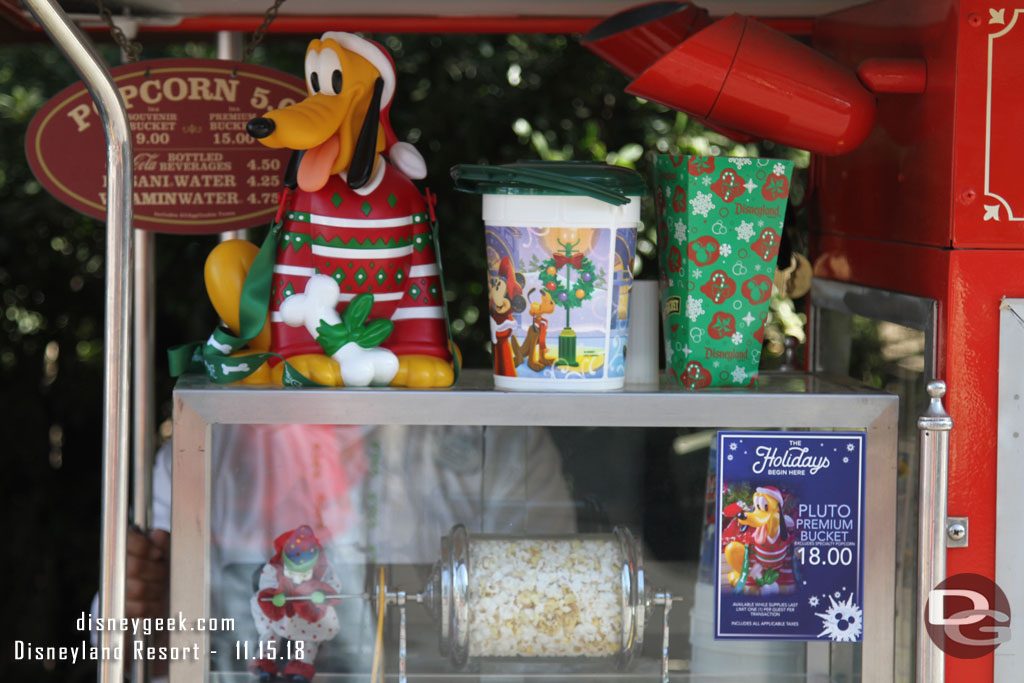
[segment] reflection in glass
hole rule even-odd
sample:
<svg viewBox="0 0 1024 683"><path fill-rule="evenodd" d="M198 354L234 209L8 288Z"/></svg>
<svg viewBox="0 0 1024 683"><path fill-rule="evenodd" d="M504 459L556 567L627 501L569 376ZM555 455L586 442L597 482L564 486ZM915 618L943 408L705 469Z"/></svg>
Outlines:
<svg viewBox="0 0 1024 683"><path fill-rule="evenodd" d="M917 615L916 604L918 552L919 434L916 421L927 405L926 382L932 377L926 333L922 330L844 312L822 308L818 312L818 334L822 336L818 348L817 368L826 373L851 377L874 387L900 396L900 410L898 440L896 555L896 680L914 680Z"/></svg>

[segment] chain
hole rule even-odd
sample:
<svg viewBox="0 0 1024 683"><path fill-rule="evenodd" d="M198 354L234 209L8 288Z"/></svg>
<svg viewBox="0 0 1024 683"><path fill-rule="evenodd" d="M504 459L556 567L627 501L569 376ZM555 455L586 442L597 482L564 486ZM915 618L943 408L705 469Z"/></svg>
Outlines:
<svg viewBox="0 0 1024 683"><path fill-rule="evenodd" d="M125 34L121 28L117 26L111 13L103 4L101 0L97 0L97 5L99 16L109 25L111 35L116 43L120 48L124 56L124 61L128 63L138 61L143 48L141 43L137 41L129 39Z"/></svg>
<svg viewBox="0 0 1024 683"><path fill-rule="evenodd" d="M276 18L280 7L286 0L275 0L273 5L266 11L263 22L253 33L243 51L242 61L246 63L250 61L257 46L262 42L269 27Z"/></svg>

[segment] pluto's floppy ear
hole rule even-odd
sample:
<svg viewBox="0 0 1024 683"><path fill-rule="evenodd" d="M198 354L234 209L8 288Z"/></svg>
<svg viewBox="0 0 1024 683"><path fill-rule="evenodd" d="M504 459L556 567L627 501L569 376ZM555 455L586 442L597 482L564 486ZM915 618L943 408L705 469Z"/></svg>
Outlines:
<svg viewBox="0 0 1024 683"><path fill-rule="evenodd" d="M361 188L369 182L375 164L376 154L376 148L380 119L380 105L384 84L383 78L378 77L375 82L373 94L353 152L347 175L348 185L353 189Z"/></svg>
<svg viewBox="0 0 1024 683"><path fill-rule="evenodd" d="M283 185L291 190L295 190L298 186L298 169L306 150L292 150L283 178Z"/></svg>

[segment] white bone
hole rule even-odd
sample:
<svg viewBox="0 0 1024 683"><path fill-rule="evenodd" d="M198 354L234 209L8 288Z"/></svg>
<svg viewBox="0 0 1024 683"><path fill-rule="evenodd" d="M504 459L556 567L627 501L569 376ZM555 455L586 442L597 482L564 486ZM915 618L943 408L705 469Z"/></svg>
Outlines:
<svg viewBox="0 0 1024 683"><path fill-rule="evenodd" d="M294 294L286 298L279 308L283 322L292 327L304 326L314 339L318 336L317 330L322 320L333 326L341 321L335 308L340 296L340 288L335 280L330 276L322 274L314 274L308 279L304 293Z"/></svg>
<svg viewBox="0 0 1024 683"><path fill-rule="evenodd" d="M332 326L342 322L336 309L340 296L340 287L331 276L316 274L309 278L303 293L290 295L279 308L283 322L293 327L304 326L314 339L318 336L317 330L323 321ZM393 352L379 347L366 349L350 341L333 354L332 358L338 362L344 384L349 387L358 387L389 384L398 371L399 361Z"/></svg>
<svg viewBox="0 0 1024 683"><path fill-rule="evenodd" d="M339 364L345 386L367 386L371 385L382 386L389 384L399 370L399 361L396 355L389 350L380 347L364 348L360 346L355 342L349 342L336 352L333 357Z"/></svg>
<svg viewBox="0 0 1024 683"><path fill-rule="evenodd" d="M243 362L237 365L229 365L222 363L221 365L223 374L228 374L229 372L233 372L237 371L242 372L249 372L250 370L248 364Z"/></svg>
<svg viewBox="0 0 1024 683"><path fill-rule="evenodd" d="M225 354L230 354L234 349L230 345L224 344L219 343L212 334L207 340L207 344L212 347Z"/></svg>

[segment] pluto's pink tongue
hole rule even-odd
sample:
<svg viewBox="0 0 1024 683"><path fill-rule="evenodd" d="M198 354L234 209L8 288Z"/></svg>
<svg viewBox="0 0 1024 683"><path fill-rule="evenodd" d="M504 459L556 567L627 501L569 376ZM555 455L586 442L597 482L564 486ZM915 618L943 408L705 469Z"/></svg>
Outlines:
<svg viewBox="0 0 1024 683"><path fill-rule="evenodd" d="M327 182L331 173L331 169L339 153L340 143L337 134L332 134L325 142L314 148L307 150L301 160L297 176L298 184L301 189L308 192L315 192L322 188Z"/></svg>

